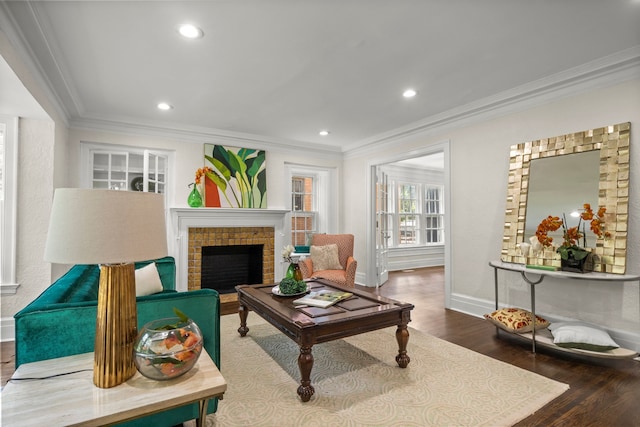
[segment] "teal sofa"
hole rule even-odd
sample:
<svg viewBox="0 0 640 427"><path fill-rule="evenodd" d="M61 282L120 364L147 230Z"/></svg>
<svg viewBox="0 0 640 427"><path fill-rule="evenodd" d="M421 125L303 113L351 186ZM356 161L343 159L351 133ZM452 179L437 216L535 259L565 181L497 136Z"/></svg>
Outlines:
<svg viewBox="0 0 640 427"><path fill-rule="evenodd" d="M15 360L16 368L22 364L31 362L90 352L94 350L95 328L100 271L98 265L75 265L34 300L15 315ZM160 259L136 263L136 269L155 261L163 288L163 292L137 298L138 329L151 320L175 316L173 308L177 308L192 318L201 329L204 339L204 347L216 365L220 368L220 306L218 293L210 288L186 292L175 292L175 260L171 256ZM173 426L198 417L198 404L190 404L122 424L128 426ZM218 400L209 401L208 413L217 411Z"/></svg>

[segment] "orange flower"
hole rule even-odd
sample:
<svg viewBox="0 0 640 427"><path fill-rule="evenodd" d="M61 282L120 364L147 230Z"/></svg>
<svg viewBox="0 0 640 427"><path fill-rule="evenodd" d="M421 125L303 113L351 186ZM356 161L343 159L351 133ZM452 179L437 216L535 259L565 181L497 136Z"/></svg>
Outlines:
<svg viewBox="0 0 640 427"><path fill-rule="evenodd" d="M543 246L548 247L552 245L553 239L547 235L550 232L558 230L562 226L564 231L563 236L563 246L567 247L576 245L583 236L584 238L584 233L580 231L581 221L590 221L590 230L600 238L604 237L607 238L611 237L611 233L604 231L604 216L607 209L603 206L600 207L595 215L589 203L583 204L583 211L580 215L580 221L576 227L566 228L566 219L561 221L559 217L549 216L541 221L537 229L536 234L538 240Z"/></svg>
<svg viewBox="0 0 640 427"><path fill-rule="evenodd" d="M547 247L552 245L553 238L548 236L549 232L558 230L563 224L563 221L558 217L549 216L541 221L537 229L536 234L538 240L542 245Z"/></svg>
<svg viewBox="0 0 640 427"><path fill-rule="evenodd" d="M567 246L571 246L575 244L575 243L579 241L579 239L583 237L583 234L579 231L578 227L572 227L568 229L567 229L564 235L564 245ZM566 244L569 243L569 245Z"/></svg>
<svg viewBox="0 0 640 427"><path fill-rule="evenodd" d="M581 218L585 220L585 221L592 220L593 218L593 212L590 206L591 205L587 203L585 204L584 205L584 211L581 215ZM604 209L606 208L602 208L600 209Z"/></svg>
<svg viewBox="0 0 640 427"><path fill-rule="evenodd" d="M196 171L195 178L195 182L196 184L200 184L202 177L211 172L211 170L209 167L205 166L206 167L200 168Z"/></svg>

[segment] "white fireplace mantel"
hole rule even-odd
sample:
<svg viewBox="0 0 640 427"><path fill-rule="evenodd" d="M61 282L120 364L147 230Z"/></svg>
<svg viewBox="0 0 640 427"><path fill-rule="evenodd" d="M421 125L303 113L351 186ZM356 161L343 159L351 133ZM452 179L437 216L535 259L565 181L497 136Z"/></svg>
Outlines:
<svg viewBox="0 0 640 427"><path fill-rule="evenodd" d="M279 209L255 209L221 208L169 208L171 224L169 235L169 247L170 255L176 259L176 291L188 291L188 228L211 227L274 227L274 248L280 248L284 246L284 237L290 233L290 228L285 220L289 210ZM274 264L274 272L279 271ZM274 260L278 257L274 256Z"/></svg>

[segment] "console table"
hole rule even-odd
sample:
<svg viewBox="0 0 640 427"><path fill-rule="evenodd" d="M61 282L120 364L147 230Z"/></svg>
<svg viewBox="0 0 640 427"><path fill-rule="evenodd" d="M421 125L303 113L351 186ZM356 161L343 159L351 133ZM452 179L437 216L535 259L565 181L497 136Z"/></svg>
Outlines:
<svg viewBox="0 0 640 427"><path fill-rule="evenodd" d="M198 427L204 425L208 399L221 398L227 387L225 380L208 354L203 350L194 368L180 377L166 381L156 381L144 377L138 372L126 382L111 388L98 388L93 383L93 352L23 364L16 371L2 391L2 424L9 426L99 426L119 423L199 401Z"/></svg>
<svg viewBox="0 0 640 427"><path fill-rule="evenodd" d="M494 268L495 304L495 309L498 310L499 301L498 294L498 270L506 270L520 273L524 281L529 285L531 304L531 310L534 320L536 315L535 306L535 286L542 283L546 276L563 279L614 282L637 282L640 286L640 275L616 274L595 272L579 273L529 268L522 264L511 263L500 261L492 261L488 264ZM532 333L517 334L531 340L532 344L532 352L536 352L536 343L562 351L584 354L596 357L619 358L633 358L639 354L635 351L622 348L615 349L608 352L598 352L576 349L563 348L555 345L552 340L545 336L536 338L536 328L533 328Z"/></svg>

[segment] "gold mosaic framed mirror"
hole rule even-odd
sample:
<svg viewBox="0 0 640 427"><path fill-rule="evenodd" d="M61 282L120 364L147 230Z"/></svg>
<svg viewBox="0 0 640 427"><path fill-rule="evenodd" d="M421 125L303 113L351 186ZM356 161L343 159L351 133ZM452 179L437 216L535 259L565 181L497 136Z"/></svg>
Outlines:
<svg viewBox="0 0 640 427"><path fill-rule="evenodd" d="M532 162L539 159L552 158L598 150L599 154L597 194L597 206L592 206L595 212L598 206L605 206L605 230L611 234L610 238L594 240L588 247L594 254L593 271L620 274L625 274L626 262L627 232L629 188L629 166L630 122L618 124L514 145L510 146L510 158L506 209L501 257L501 261L514 263L560 267L560 257L553 247L545 248L534 256L531 252L525 257L521 246L528 237L525 228L527 221L529 186L532 180L531 169ZM554 211L554 207L548 207L548 215L562 217L563 212ZM562 193L563 187L562 182L558 182L557 191ZM530 219L529 223L539 223L539 221ZM575 170L580 168L575 166L566 169ZM538 211L545 210L537 206Z"/></svg>

